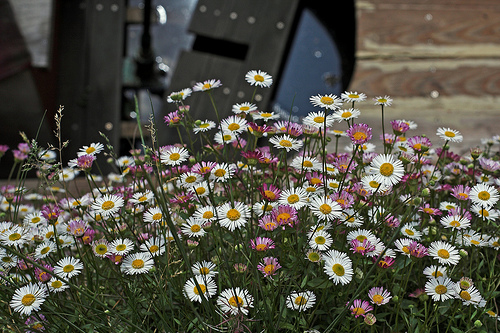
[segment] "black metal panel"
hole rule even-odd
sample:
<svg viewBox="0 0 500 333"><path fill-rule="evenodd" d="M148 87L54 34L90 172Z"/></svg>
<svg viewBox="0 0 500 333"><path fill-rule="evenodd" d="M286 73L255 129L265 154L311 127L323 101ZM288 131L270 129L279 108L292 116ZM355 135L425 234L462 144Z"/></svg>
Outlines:
<svg viewBox="0 0 500 333"><path fill-rule="evenodd" d="M124 0L102 1L89 0L85 1L61 1L61 21L59 29L59 63L58 92L57 103L65 106L63 122L63 139L69 139L70 143L65 155L67 159L74 158L79 147L103 140L98 131L105 133L116 148L119 144L122 62L122 50L126 9Z"/></svg>
<svg viewBox="0 0 500 333"><path fill-rule="evenodd" d="M289 41L289 36L293 27L299 0L200 0L191 21L190 31L200 36L194 44L194 55L190 52L184 52L181 56L175 72L172 78L168 92L177 91L183 88L191 87L194 82L210 79L220 79L224 87L214 90L214 94L219 94L222 104L219 111L223 117L231 114L231 107L234 103L249 102L255 89L243 79L249 70L263 70L276 78L279 74L285 50ZM191 105L193 114L197 118L206 118L203 110L212 109L208 97L198 93L189 98L187 103ZM273 94L274 86L269 89L258 89L255 100L261 108L266 108ZM241 44L246 53L242 57L239 51L236 57L231 49L231 44L223 42L229 42ZM173 111L172 107L167 106L166 112ZM226 50L220 49L226 44Z"/></svg>

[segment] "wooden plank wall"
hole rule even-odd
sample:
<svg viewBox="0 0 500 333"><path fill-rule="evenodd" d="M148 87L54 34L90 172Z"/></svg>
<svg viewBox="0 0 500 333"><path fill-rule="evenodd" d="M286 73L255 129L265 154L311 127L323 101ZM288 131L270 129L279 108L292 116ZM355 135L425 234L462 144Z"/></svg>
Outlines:
<svg viewBox="0 0 500 333"><path fill-rule="evenodd" d="M394 100L393 106L387 109L386 129L390 119L406 119L416 121L419 127L415 134L426 133L437 147L443 142L435 136L437 127L445 126L459 130L464 136L463 144L454 146L456 152L462 152L480 144L480 139L500 134L500 1L494 0L356 0L357 37L356 66L350 89L367 94L369 98L381 95L390 95ZM377 140L381 132L380 109L370 101L360 106L363 121L373 126Z"/></svg>

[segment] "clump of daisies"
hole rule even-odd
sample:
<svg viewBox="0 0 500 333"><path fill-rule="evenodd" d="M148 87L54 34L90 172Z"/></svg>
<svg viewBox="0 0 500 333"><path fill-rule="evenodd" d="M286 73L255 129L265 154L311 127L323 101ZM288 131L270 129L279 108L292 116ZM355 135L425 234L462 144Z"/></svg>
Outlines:
<svg viewBox="0 0 500 333"><path fill-rule="evenodd" d="M219 79L209 79L168 95L167 101L174 109L165 116L163 125L151 125L152 137L164 127L177 128L180 143L161 147L157 141L119 157L105 139L82 146L66 166L56 160L64 146L43 148L29 139L12 149L14 160L13 173L22 181L27 169L36 169L39 181L37 188L9 185L0 188L0 214L0 325L15 330L58 332L82 330L147 332L208 331L260 332L291 331L345 332L370 330L379 331L472 331L480 322L488 332L497 328L498 277L500 160L498 135L488 139L462 156L452 151L464 138L458 130L446 127L437 128L434 142L427 135L413 135L418 123L404 119L386 120L394 101L390 96L376 96L371 102L382 111L382 133L376 134L370 125L363 122L363 104L370 100L362 92L346 91L339 96L321 93L310 97L312 111L298 122L283 119L252 98L233 105L228 115L218 110L215 91L224 85ZM265 94L274 81L271 75L261 70L250 70L244 79L258 94ZM204 94L213 114L196 120L188 103L191 94ZM100 164L108 162L113 171L102 175ZM60 130L62 112L56 114L56 124ZM0 157L9 152L9 147L0 146Z"/></svg>

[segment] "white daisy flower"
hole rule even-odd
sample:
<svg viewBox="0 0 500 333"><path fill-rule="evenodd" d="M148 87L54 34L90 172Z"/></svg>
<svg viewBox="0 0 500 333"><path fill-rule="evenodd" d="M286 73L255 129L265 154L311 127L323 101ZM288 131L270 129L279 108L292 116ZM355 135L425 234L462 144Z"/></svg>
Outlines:
<svg viewBox="0 0 500 333"><path fill-rule="evenodd" d="M210 192L209 185L210 184L206 181L203 181L190 187L188 189L189 192L200 198L208 196Z"/></svg>
<svg viewBox="0 0 500 333"><path fill-rule="evenodd" d="M270 75L266 72L259 70L251 70L245 75L245 79L250 85L255 86L259 86L265 88L267 88L271 86L273 82L272 77L271 75Z"/></svg>
<svg viewBox="0 0 500 333"><path fill-rule="evenodd" d="M284 205L288 205L298 210L303 207L307 205L309 198L309 194L304 188L300 187L295 187L297 188L293 188L287 189L282 191L279 200L278 198L278 203Z"/></svg>
<svg viewBox="0 0 500 333"><path fill-rule="evenodd" d="M300 172L304 170L309 171L313 171L322 169L321 168L321 163L317 158L303 155L302 157L301 155L295 157L292 161L290 165L291 166Z"/></svg>
<svg viewBox="0 0 500 333"><path fill-rule="evenodd" d="M44 302L47 296L47 289L43 286L36 284L30 283L26 285L15 290L14 294L11 300L10 305L15 312L19 312L23 315L29 316L33 311L39 311L41 306Z"/></svg>
<svg viewBox="0 0 500 333"><path fill-rule="evenodd" d="M118 195L112 194L105 194L95 200L91 207L95 212L105 218L109 217L119 212L121 207L124 205L124 201L122 197Z"/></svg>
<svg viewBox="0 0 500 333"><path fill-rule="evenodd" d="M178 182L181 187L186 188L192 187L194 185L204 180L200 174L189 171L188 172L182 173L180 176L179 182Z"/></svg>
<svg viewBox="0 0 500 333"><path fill-rule="evenodd" d="M219 87L222 86L220 80L212 79L201 82L197 82L193 87L193 91L209 91L211 90Z"/></svg>
<svg viewBox="0 0 500 333"><path fill-rule="evenodd" d="M210 179L211 179L217 182L225 182L230 179L234 175L235 171L235 167L233 164L221 163L217 163L216 165L211 171Z"/></svg>
<svg viewBox="0 0 500 333"><path fill-rule="evenodd" d="M132 198L129 199L129 202L135 204L133 205L146 204L152 204L154 201L154 195L152 191L148 190L147 190L143 192L137 192L133 194Z"/></svg>
<svg viewBox="0 0 500 333"><path fill-rule="evenodd" d="M288 296L286 300L286 306L290 309L300 311L298 312L304 311L314 306L316 301L316 297L314 293L310 291L299 292L293 291Z"/></svg>
<svg viewBox="0 0 500 333"><path fill-rule="evenodd" d="M54 273L66 279L68 279L72 277L80 274L83 269L83 265L79 259L72 257L66 257L60 260L59 260L54 268Z"/></svg>
<svg viewBox="0 0 500 333"><path fill-rule="evenodd" d="M210 205L199 207L198 207L194 213L193 212L192 218L199 220L202 224L203 225L206 223L215 221L217 217L216 216L216 211L214 207Z"/></svg>
<svg viewBox="0 0 500 333"><path fill-rule="evenodd" d="M500 197L496 188L490 185L482 183L478 183L470 190L469 197L473 204L484 207L491 207L496 204Z"/></svg>
<svg viewBox="0 0 500 333"><path fill-rule="evenodd" d="M404 167L401 161L396 159L393 155L387 154L380 154L374 158L370 164L370 171L374 176L374 180L384 185L395 185L401 180L404 175Z"/></svg>
<svg viewBox="0 0 500 333"><path fill-rule="evenodd" d="M141 252L128 255L124 258L120 268L121 272L130 275L141 274L149 272L154 265L154 261L150 254L144 252Z"/></svg>
<svg viewBox="0 0 500 333"><path fill-rule="evenodd" d="M413 223L406 223L401 229L401 233L405 236L411 239L418 240L420 240L422 236L422 233L415 228L416 225Z"/></svg>
<svg viewBox="0 0 500 333"><path fill-rule="evenodd" d="M78 158L79 157L85 155L96 155L103 151L104 149L104 145L101 143L92 143L88 146L85 146L81 147L77 153Z"/></svg>
<svg viewBox="0 0 500 333"><path fill-rule="evenodd" d="M221 129L223 133L232 133L236 135L237 135L247 130L248 125L247 121L245 119L235 115L232 115L227 118L223 119L220 124L220 129Z"/></svg>
<svg viewBox="0 0 500 333"><path fill-rule="evenodd" d="M426 277L430 279L430 278L447 277L447 268L444 266L440 266L432 265L427 267L423 270L423 274L427 276Z"/></svg>
<svg viewBox="0 0 500 333"><path fill-rule="evenodd" d="M255 104L247 102L243 102L245 103L238 103L232 106L232 112L236 114L244 113L247 114L252 113L250 112L255 111L257 110L257 106Z"/></svg>
<svg viewBox="0 0 500 333"><path fill-rule="evenodd" d="M217 143L221 145L228 144L235 142L238 138L238 137L235 133L218 131L215 135L214 138L214 139Z"/></svg>
<svg viewBox="0 0 500 333"><path fill-rule="evenodd" d="M362 93L354 92L349 92L347 91L341 94L341 96L344 102L360 102L365 101L367 97L366 94Z"/></svg>
<svg viewBox="0 0 500 333"><path fill-rule="evenodd" d="M331 94L327 94L329 95L321 95L311 96L310 99L311 104L315 106L327 109L334 110L340 108L342 105L342 100L335 95Z"/></svg>
<svg viewBox="0 0 500 333"><path fill-rule="evenodd" d="M471 286L465 290L461 288L460 283L461 282L456 282L453 287L455 294L455 298L462 301L464 306L465 305L473 305L478 306L483 299L479 291L475 286Z"/></svg>
<svg viewBox="0 0 500 333"><path fill-rule="evenodd" d="M202 303L202 294L207 300L213 296L217 293L217 286L215 282L210 278L206 278L200 275L197 275L193 278L188 279L184 286L184 293L187 298L192 302L197 302Z"/></svg>
<svg viewBox="0 0 500 333"><path fill-rule="evenodd" d="M23 224L26 226L31 226L42 225L46 223L46 219L42 216L40 211L35 211L35 212L27 214L24 218L23 220Z"/></svg>
<svg viewBox="0 0 500 333"><path fill-rule="evenodd" d="M10 246L20 246L24 244L30 240L30 235L27 229L17 225L14 226L0 233L0 241L3 245Z"/></svg>
<svg viewBox="0 0 500 333"><path fill-rule="evenodd" d="M432 297L433 301L444 301L451 298L455 297L454 284L452 280L448 277L440 276L441 277L431 279L426 282L425 287L425 292Z"/></svg>
<svg viewBox="0 0 500 333"><path fill-rule="evenodd" d="M47 284L49 291L55 293L61 292L69 288L69 285L59 279L53 276Z"/></svg>
<svg viewBox="0 0 500 333"><path fill-rule="evenodd" d="M133 158L129 156L122 156L115 161L115 164L119 167L124 168L129 167L135 165L135 162Z"/></svg>
<svg viewBox="0 0 500 333"><path fill-rule="evenodd" d="M349 283L352 279L354 273L352 267L352 262L350 258L344 253L335 250L331 250L324 254L324 269L325 273L329 275L329 277L335 285L340 284L344 285Z"/></svg>
<svg viewBox="0 0 500 333"><path fill-rule="evenodd" d="M428 249L429 256L433 257L433 258L438 260L440 264L449 265L455 265L459 263L460 257L459 252L454 246L443 241L436 241L431 243Z"/></svg>
<svg viewBox="0 0 500 333"><path fill-rule="evenodd" d="M339 203L333 200L329 196L317 197L316 196L309 199L309 207L311 211L319 220L323 220L330 221L340 217L341 215L341 207Z"/></svg>
<svg viewBox="0 0 500 333"><path fill-rule="evenodd" d="M319 230L317 231L309 234L308 236L309 242L309 246L313 249L320 251L324 251L329 250L331 245L333 242L332 236L326 231L324 230Z"/></svg>
<svg viewBox="0 0 500 333"><path fill-rule="evenodd" d="M16 267L17 264L19 260L18 257L12 254L7 252L4 248L0 248L0 264L4 269L8 271L11 268Z"/></svg>
<svg viewBox="0 0 500 333"><path fill-rule="evenodd" d="M101 240L94 241L92 244L92 248L94 255L103 258L110 254L110 246L106 239L99 239Z"/></svg>
<svg viewBox="0 0 500 333"><path fill-rule="evenodd" d="M57 247L55 243L51 241L44 241L44 242L38 245L35 250L35 255L33 256L37 259L42 259L46 257L51 253L56 251Z"/></svg>
<svg viewBox="0 0 500 333"><path fill-rule="evenodd" d="M269 142L274 145L275 148L280 149L286 149L287 152L294 150L299 151L301 147L302 149L303 143L301 140L296 139L287 134L282 134L284 135L278 135L274 136L269 139Z"/></svg>
<svg viewBox="0 0 500 333"><path fill-rule="evenodd" d="M120 238L112 241L109 245L109 251L114 254L124 256L134 249L134 245L133 241L127 238Z"/></svg>
<svg viewBox="0 0 500 333"><path fill-rule="evenodd" d="M176 166L181 164L189 158L189 153L185 148L181 147L172 146L167 149L165 149L161 151L160 156L161 163L171 166Z"/></svg>
<svg viewBox="0 0 500 333"><path fill-rule="evenodd" d="M186 221L181 227L181 232L185 235L189 237L203 237L206 233L207 232L203 229L202 222L202 221L191 217L186 220Z"/></svg>
<svg viewBox="0 0 500 333"><path fill-rule="evenodd" d="M470 227L470 220L464 216L456 215L450 215L440 218L440 222L445 228L449 228L458 230L463 229Z"/></svg>
<svg viewBox="0 0 500 333"><path fill-rule="evenodd" d="M452 129L448 128L440 127L437 131L436 135L440 137L441 139L452 142L459 143L463 141L463 137L460 133L459 131Z"/></svg>
<svg viewBox="0 0 500 333"><path fill-rule="evenodd" d="M192 91L190 88L185 88L180 91L170 93L170 94L167 98L167 102L169 103L173 103L177 101L181 101L184 100L191 95Z"/></svg>
<svg viewBox="0 0 500 333"><path fill-rule="evenodd" d="M165 251L165 242L163 238L161 237L154 237L145 241L145 243L140 245L140 250L145 253L147 253L154 257L162 255Z"/></svg>
<svg viewBox="0 0 500 333"><path fill-rule="evenodd" d="M155 206L156 207L151 207L143 214L143 218L144 222L151 223L162 223L163 219L163 215L161 210L159 207Z"/></svg>
<svg viewBox="0 0 500 333"><path fill-rule="evenodd" d="M343 109L335 110L332 115L333 119L334 119L338 122L347 121L349 120L358 118L361 113L360 110L352 108L348 108L350 109Z"/></svg>
<svg viewBox="0 0 500 333"><path fill-rule="evenodd" d="M253 308L253 298L246 289L241 289L238 287L223 290L220 294L217 300L217 304L224 313L228 312L232 315L236 315L240 313L247 315L249 311L248 308Z"/></svg>
<svg viewBox="0 0 500 333"><path fill-rule="evenodd" d="M216 270L216 266L213 262L205 261L200 261L202 262L197 262L193 264L191 268L192 272L196 275L200 275L206 278L213 278L218 273Z"/></svg>
<svg viewBox="0 0 500 333"><path fill-rule="evenodd" d="M304 125L313 126L313 127L318 129L322 129L326 126L327 128L332 126L335 122L334 116L330 114L326 116L324 111L320 111L318 112L310 112L307 116L303 118L302 122Z"/></svg>
<svg viewBox="0 0 500 333"><path fill-rule="evenodd" d="M213 121L206 119L208 120L201 121L197 121L194 123L193 130L194 133L197 134L201 132L206 132L216 127L215 121L214 123Z"/></svg>
<svg viewBox="0 0 500 333"><path fill-rule="evenodd" d="M276 202L272 202L265 200L264 201L256 202L252 207L252 209L257 216L262 217L265 213L269 213L279 204Z"/></svg>
<svg viewBox="0 0 500 333"><path fill-rule="evenodd" d="M256 120L262 119L265 122L272 120L279 119L280 117L280 115L273 112L260 112L259 110L259 112L251 114L253 119Z"/></svg>
<svg viewBox="0 0 500 333"><path fill-rule="evenodd" d="M232 231L240 228L246 224L250 215L250 210L244 203L240 202L234 202L234 206L229 202L216 208L217 210L220 225Z"/></svg>
<svg viewBox="0 0 500 333"><path fill-rule="evenodd" d="M374 105L391 106L393 101L390 97L386 95L387 96L378 96L374 98L375 103L374 104Z"/></svg>

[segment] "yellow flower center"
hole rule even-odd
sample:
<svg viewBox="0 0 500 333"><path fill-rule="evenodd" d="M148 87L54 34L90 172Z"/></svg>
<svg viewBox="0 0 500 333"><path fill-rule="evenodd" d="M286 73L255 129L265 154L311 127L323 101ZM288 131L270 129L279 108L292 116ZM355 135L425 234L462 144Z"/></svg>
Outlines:
<svg viewBox="0 0 500 333"><path fill-rule="evenodd" d="M299 297L295 298L294 303L298 306L302 306L306 304L307 303L307 299L306 298L302 296L297 296Z"/></svg>
<svg viewBox="0 0 500 333"><path fill-rule="evenodd" d="M102 244L97 246L96 245L95 251L97 254L102 255L103 255L108 252L108 249L106 245Z"/></svg>
<svg viewBox="0 0 500 333"><path fill-rule="evenodd" d="M367 237L363 235L359 235L355 238L360 242L362 242L367 239Z"/></svg>
<svg viewBox="0 0 500 333"><path fill-rule="evenodd" d="M365 310L363 308L357 307L352 310L352 311L354 315L359 315L357 316L365 314Z"/></svg>
<svg viewBox="0 0 500 333"><path fill-rule="evenodd" d="M30 306L36 301L36 297L32 294L27 294L22 297L21 302L24 306Z"/></svg>
<svg viewBox="0 0 500 333"><path fill-rule="evenodd" d="M132 268L136 269L140 269L144 267L144 261L141 259L137 259L133 260L131 265L132 267Z"/></svg>
<svg viewBox="0 0 500 333"><path fill-rule="evenodd" d="M21 238L21 234L17 233L13 233L9 235L9 240L12 241L16 241L20 239Z"/></svg>
<svg viewBox="0 0 500 333"><path fill-rule="evenodd" d="M321 96L320 102L324 104L329 105L333 104L334 100L334 99L328 96L323 96L322 98Z"/></svg>
<svg viewBox="0 0 500 333"><path fill-rule="evenodd" d="M287 213L282 213L278 215L277 218L276 218L279 223L283 222L287 222L291 217L291 215Z"/></svg>
<svg viewBox="0 0 500 333"><path fill-rule="evenodd" d="M232 139L232 136L230 134L226 134L223 136L223 140L226 141L228 141Z"/></svg>
<svg viewBox="0 0 500 333"><path fill-rule="evenodd" d="M256 245L256 250L259 251L263 251L267 249L267 245L265 244L260 244Z"/></svg>
<svg viewBox="0 0 500 333"><path fill-rule="evenodd" d="M258 82L264 82L264 77L261 75L258 74L254 76L254 80Z"/></svg>
<svg viewBox="0 0 500 333"><path fill-rule="evenodd" d="M319 261L320 257L318 253L314 252L311 252L308 256L309 260L313 262L315 262Z"/></svg>
<svg viewBox="0 0 500 333"><path fill-rule="evenodd" d="M200 274L203 275L208 275L210 273L210 269L207 267L201 267L199 270Z"/></svg>
<svg viewBox="0 0 500 333"><path fill-rule="evenodd" d="M198 225L195 225L191 226L190 230L195 233L199 232L201 229L202 228Z"/></svg>
<svg viewBox="0 0 500 333"><path fill-rule="evenodd" d="M417 144L413 145L413 148L417 150L420 150L422 147L423 146L419 143L415 143Z"/></svg>
<svg viewBox="0 0 500 333"><path fill-rule="evenodd" d="M378 102L382 103L386 103L387 101L388 100L384 98L380 98L379 100L378 98Z"/></svg>
<svg viewBox="0 0 500 333"><path fill-rule="evenodd" d="M206 90L211 88L211 84L207 83L205 83L202 87L202 89Z"/></svg>
<svg viewBox="0 0 500 333"><path fill-rule="evenodd" d="M196 295L205 294L206 292L206 286L202 284L199 284L199 288L195 284L195 288L194 286L193 290Z"/></svg>
<svg viewBox="0 0 500 333"><path fill-rule="evenodd" d="M452 138L456 136L457 135L453 132L449 131L445 131L444 134L446 136Z"/></svg>
<svg viewBox="0 0 500 333"><path fill-rule="evenodd" d="M315 117L313 120L315 123L323 123L324 121L324 117L320 116Z"/></svg>
<svg viewBox="0 0 500 333"><path fill-rule="evenodd" d="M381 305L384 300L384 297L381 295L374 295L372 298L373 302L377 304Z"/></svg>
<svg viewBox="0 0 500 333"><path fill-rule="evenodd" d="M471 295L465 290L464 290L459 293L461 294L459 294L462 299L467 300L467 301L471 299Z"/></svg>
<svg viewBox="0 0 500 333"><path fill-rule="evenodd" d="M348 97L351 98L359 98L359 95L357 94L349 94Z"/></svg>
<svg viewBox="0 0 500 333"><path fill-rule="evenodd" d="M56 280L52 282L51 285L54 289L57 289L62 287L62 282L58 280Z"/></svg>
<svg viewBox="0 0 500 333"><path fill-rule="evenodd" d="M212 211L207 211L203 213L203 218L205 219L209 219L213 217L214 215Z"/></svg>
<svg viewBox="0 0 500 333"><path fill-rule="evenodd" d="M292 142L288 140L284 139L280 141L279 144L280 146L285 147L292 147Z"/></svg>
<svg viewBox="0 0 500 333"><path fill-rule="evenodd" d="M343 118L348 118L352 116L352 113L348 111L346 111L342 113L341 116Z"/></svg>
<svg viewBox="0 0 500 333"><path fill-rule="evenodd" d="M319 210L322 214L327 215L331 213L332 211L332 210L331 206L325 203L323 204L319 207Z"/></svg>
<svg viewBox="0 0 500 333"><path fill-rule="evenodd" d="M445 249L439 249L437 253L439 257L443 258L444 259L448 259L450 256L449 252Z"/></svg>
<svg viewBox="0 0 500 333"><path fill-rule="evenodd" d="M109 200L103 203L101 207L102 207L102 209L106 211L111 209L114 208L115 205L113 201Z"/></svg>
<svg viewBox="0 0 500 333"><path fill-rule="evenodd" d="M321 245L325 244L326 240L326 238L322 236L319 236L315 238L315 243Z"/></svg>
<svg viewBox="0 0 500 333"><path fill-rule="evenodd" d="M387 177L392 175L394 171L394 166L390 163L386 163L388 162L384 163L380 166L380 172L382 175Z"/></svg>
<svg viewBox="0 0 500 333"><path fill-rule="evenodd" d="M332 270L337 276L341 276L345 275L345 270L343 266L337 263L332 266Z"/></svg>
<svg viewBox="0 0 500 333"><path fill-rule="evenodd" d="M199 187L197 188L196 189L196 193L199 195L201 195L205 193L206 191L207 190L203 187Z"/></svg>
<svg viewBox="0 0 500 333"><path fill-rule="evenodd" d="M238 220L241 216L240 212L237 210L233 208L234 209L230 209L227 213L226 216L229 220L234 221Z"/></svg>
<svg viewBox="0 0 500 333"><path fill-rule="evenodd" d="M50 247L46 247L44 248L39 252L43 255L46 254L50 251Z"/></svg>
<svg viewBox="0 0 500 333"><path fill-rule="evenodd" d="M229 304L234 307L243 306L243 300L238 296L232 296L228 301Z"/></svg>
<svg viewBox="0 0 500 333"><path fill-rule="evenodd" d="M459 199L464 200L466 200L468 198L468 194L464 193L458 193Z"/></svg>
<svg viewBox="0 0 500 333"><path fill-rule="evenodd" d="M226 172L224 169L217 169L214 173L215 176L220 178L221 177L225 176Z"/></svg>
<svg viewBox="0 0 500 333"><path fill-rule="evenodd" d="M207 128L211 125L208 123L203 123L198 126L201 128Z"/></svg>
<svg viewBox="0 0 500 333"><path fill-rule="evenodd" d="M302 163L303 167L310 168L314 167L313 166L313 163L311 161L307 160Z"/></svg>
<svg viewBox="0 0 500 333"><path fill-rule="evenodd" d="M290 204L292 204L297 203L300 199L298 195L297 194L293 194L291 195L287 198L287 202Z"/></svg>
<svg viewBox="0 0 500 333"><path fill-rule="evenodd" d="M432 272L432 276L434 276L436 278L444 275L439 271L436 272Z"/></svg>
<svg viewBox="0 0 500 333"><path fill-rule="evenodd" d="M152 217L153 220L157 221L162 219L162 214L160 213L155 213Z"/></svg>
<svg viewBox="0 0 500 333"><path fill-rule="evenodd" d="M120 244L116 246L116 250L119 251L124 251L126 249L126 245L124 244Z"/></svg>
<svg viewBox="0 0 500 333"><path fill-rule="evenodd" d="M267 190L265 191L264 192L265 196L271 200L274 200L276 197L275 193L271 191Z"/></svg>
<svg viewBox="0 0 500 333"><path fill-rule="evenodd" d="M372 188L379 188L377 187L381 184L373 180L369 182L369 186Z"/></svg>
<svg viewBox="0 0 500 333"><path fill-rule="evenodd" d="M228 129L231 131L235 131L239 129L240 129L240 128L239 124L235 123L230 123L232 124L228 125Z"/></svg>
<svg viewBox="0 0 500 333"><path fill-rule="evenodd" d="M260 114L263 118L268 118L272 116L274 114L270 113L264 112Z"/></svg>
<svg viewBox="0 0 500 333"><path fill-rule="evenodd" d="M490 193L486 191L482 191L478 193L478 198L481 200L486 201L490 199Z"/></svg>
<svg viewBox="0 0 500 333"><path fill-rule="evenodd" d="M423 211L428 214L432 214L434 210L431 208L424 208Z"/></svg>
<svg viewBox="0 0 500 333"><path fill-rule="evenodd" d="M354 139L355 140L365 140L367 137L365 133L361 132L357 132L352 135L352 136Z"/></svg>
<svg viewBox="0 0 500 333"><path fill-rule="evenodd" d="M481 243L478 241L473 239L472 238L471 243L475 245L479 245Z"/></svg>
<svg viewBox="0 0 500 333"><path fill-rule="evenodd" d="M454 220L450 222L450 226L454 227L458 228L456 227L460 227L460 225L461 225L458 221Z"/></svg>
<svg viewBox="0 0 500 333"><path fill-rule="evenodd" d="M97 150L93 147L89 147L85 150L86 154L90 154L96 151Z"/></svg>
<svg viewBox="0 0 500 333"><path fill-rule="evenodd" d="M409 248L407 246L403 246L402 249L403 252L407 254L411 253L410 252Z"/></svg>
<svg viewBox="0 0 500 333"><path fill-rule="evenodd" d="M74 266L70 264L66 265L63 268L63 272L68 273L72 272L73 270L74 272Z"/></svg>
<svg viewBox="0 0 500 333"><path fill-rule="evenodd" d="M269 275L269 274L273 273L275 269L275 265L271 264L264 266L264 272Z"/></svg>
<svg viewBox="0 0 500 333"><path fill-rule="evenodd" d="M180 156L180 154L175 152L173 153L171 153L169 157L170 160L175 161L179 160Z"/></svg>
<svg viewBox="0 0 500 333"><path fill-rule="evenodd" d="M151 253L155 253L159 251L159 246L155 245L152 245L149 249L149 250Z"/></svg>
<svg viewBox="0 0 500 333"><path fill-rule="evenodd" d="M439 285L435 287L435 291L436 293L442 295L440 294L445 294L447 291L447 287L443 285Z"/></svg>
<svg viewBox="0 0 500 333"><path fill-rule="evenodd" d="M482 216L487 217L489 216L489 212L487 210L483 209L482 208L479 212Z"/></svg>
<svg viewBox="0 0 500 333"><path fill-rule="evenodd" d="M239 110L243 111L247 111L251 108L248 106L243 106L239 108L241 109Z"/></svg>
<svg viewBox="0 0 500 333"><path fill-rule="evenodd" d="M35 217L31 219L31 222L34 224L38 223L38 221L39 223L41 219L39 218L41 217Z"/></svg>

